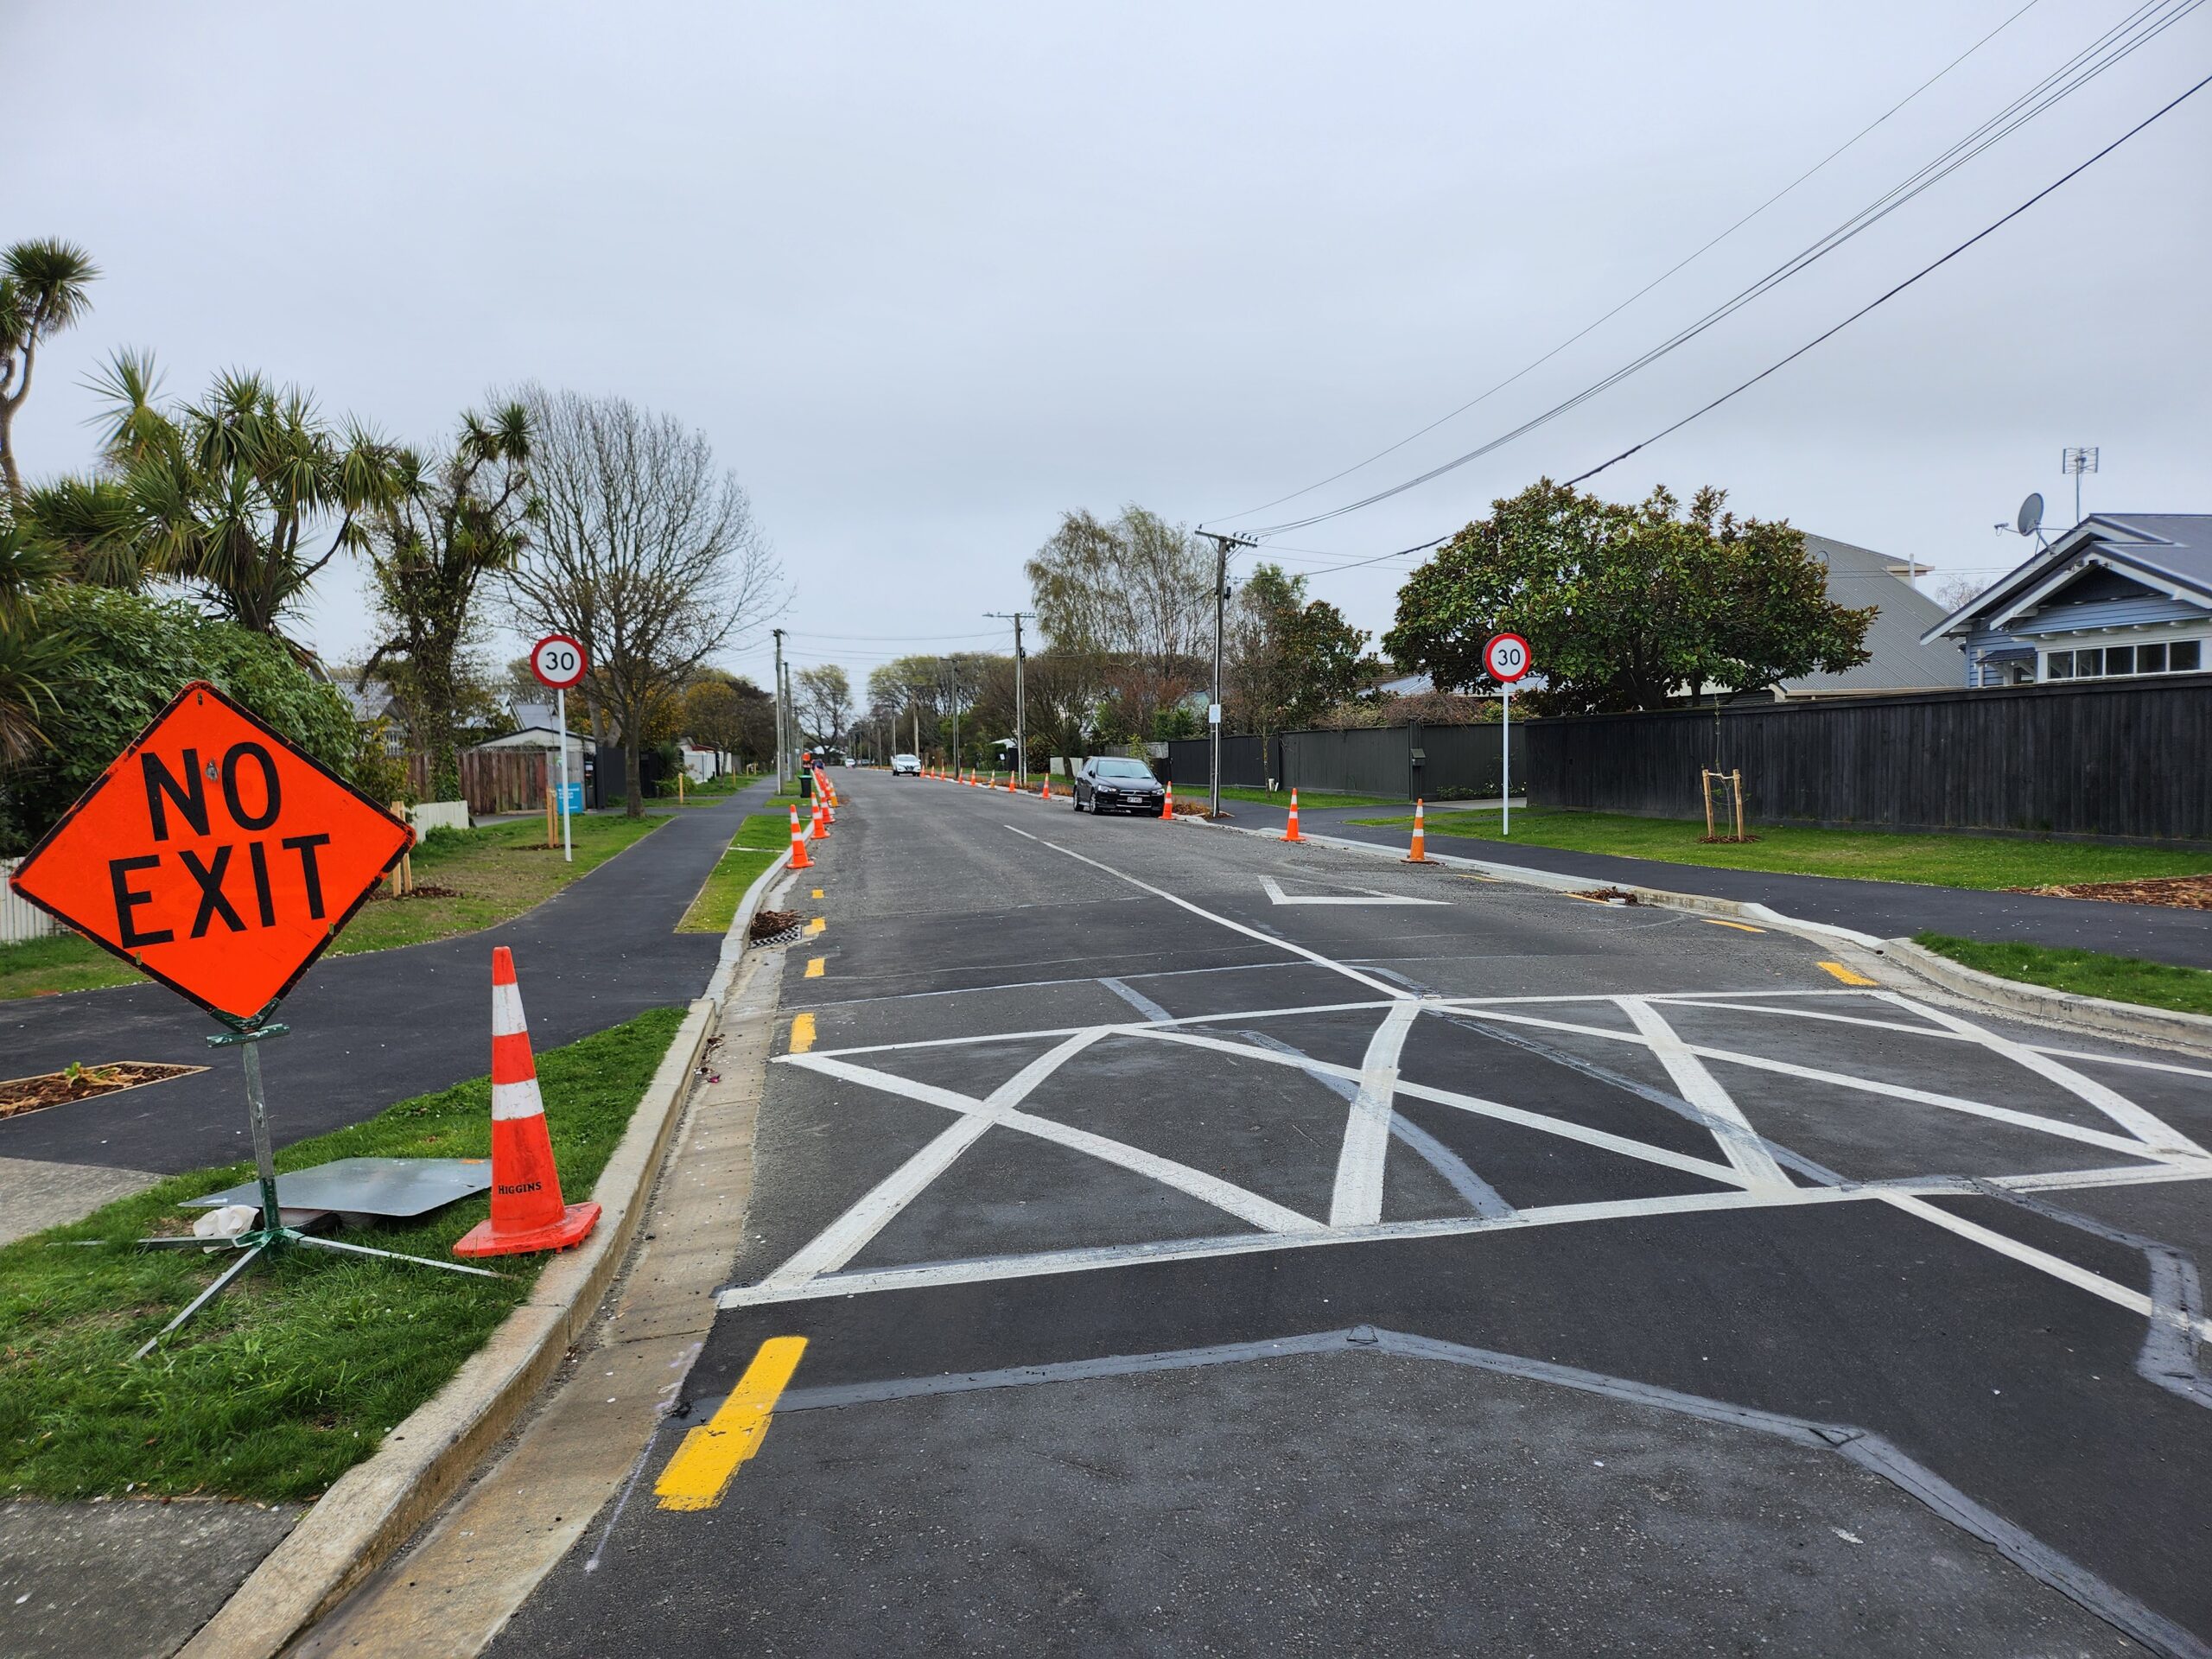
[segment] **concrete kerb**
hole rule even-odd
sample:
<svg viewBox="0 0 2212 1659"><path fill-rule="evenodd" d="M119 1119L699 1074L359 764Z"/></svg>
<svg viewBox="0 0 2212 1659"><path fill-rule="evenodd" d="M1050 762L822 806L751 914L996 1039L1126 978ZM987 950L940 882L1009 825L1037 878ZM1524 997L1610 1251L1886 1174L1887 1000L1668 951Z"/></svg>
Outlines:
<svg viewBox="0 0 2212 1659"><path fill-rule="evenodd" d="M1765 905L1654 888L1611 885L1643 904L1741 920L1794 935L1834 949L1844 964L1862 970L1881 964L1936 986L1953 998L2094 1035L2120 1036L2201 1052L2212 1051L2212 1018L2079 995L1993 976L1945 958L1905 938L1884 939L1856 931L1786 916ZM1592 887L1591 880L1519 866L1431 852L1428 862L1488 877L1491 880L1558 893L1582 893ZM1302 843L1402 862L1395 849L1332 836L1307 834ZM1198 820L1206 828L1279 841L1279 832Z"/></svg>
<svg viewBox="0 0 2212 1659"><path fill-rule="evenodd" d="M602 1222L585 1244L546 1265L530 1295L440 1391L395 1428L374 1456L342 1476L182 1650L183 1659L230 1659L276 1655L353 1589L435 1516L487 1452L516 1426L587 1328L628 1253L706 1047L751 921L770 886L789 873L781 859L753 882L741 901L707 996L693 1001L591 1196L602 1205Z"/></svg>

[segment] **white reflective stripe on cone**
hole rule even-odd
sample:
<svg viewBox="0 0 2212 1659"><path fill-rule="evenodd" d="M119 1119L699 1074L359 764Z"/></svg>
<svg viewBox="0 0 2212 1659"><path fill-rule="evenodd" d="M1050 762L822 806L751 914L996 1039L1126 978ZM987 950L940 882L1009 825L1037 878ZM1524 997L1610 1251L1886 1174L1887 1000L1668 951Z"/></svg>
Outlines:
<svg viewBox="0 0 2212 1659"><path fill-rule="evenodd" d="M493 1035L509 1036L523 1033L527 1028L518 983L494 983L493 989Z"/></svg>
<svg viewBox="0 0 2212 1659"><path fill-rule="evenodd" d="M493 1083L492 1096L492 1116L494 1121L510 1121L543 1115L542 1099L537 1081L534 1077L517 1083Z"/></svg>

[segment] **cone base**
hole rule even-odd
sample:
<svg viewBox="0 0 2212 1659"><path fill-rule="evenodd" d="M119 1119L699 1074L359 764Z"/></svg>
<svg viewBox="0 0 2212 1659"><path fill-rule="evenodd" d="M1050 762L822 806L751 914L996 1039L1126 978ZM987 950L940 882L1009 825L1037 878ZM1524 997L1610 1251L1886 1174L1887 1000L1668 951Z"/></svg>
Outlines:
<svg viewBox="0 0 2212 1659"><path fill-rule="evenodd" d="M581 1243L593 1230L601 1216L601 1205L593 1201L566 1206L560 1218L542 1227L506 1233L496 1233L490 1219L478 1224L453 1246L454 1255L471 1258L559 1250Z"/></svg>

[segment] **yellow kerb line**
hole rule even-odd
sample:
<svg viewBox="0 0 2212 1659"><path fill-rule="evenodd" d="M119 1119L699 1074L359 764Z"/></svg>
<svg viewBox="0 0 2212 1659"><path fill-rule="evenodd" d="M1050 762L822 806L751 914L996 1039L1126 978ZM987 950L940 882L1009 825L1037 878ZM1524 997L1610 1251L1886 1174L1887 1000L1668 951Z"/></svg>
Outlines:
<svg viewBox="0 0 2212 1659"><path fill-rule="evenodd" d="M1839 962L1821 961L1817 965L1838 980L1847 985L1857 986L1875 986L1878 982L1856 973Z"/></svg>
<svg viewBox="0 0 2212 1659"><path fill-rule="evenodd" d="M811 890L811 897L818 899L823 897L823 890L817 887Z"/></svg>
<svg viewBox="0 0 2212 1659"><path fill-rule="evenodd" d="M826 928L826 919L817 916L808 922L804 931L809 937L819 936Z"/></svg>
<svg viewBox="0 0 2212 1659"><path fill-rule="evenodd" d="M813 1046L816 1039L816 1020L813 1013L801 1013L794 1018L791 1029L789 1052L795 1054L807 1052Z"/></svg>
<svg viewBox="0 0 2212 1659"><path fill-rule="evenodd" d="M758 1452L772 1418L773 1408L793 1375L808 1343L803 1337L779 1337L765 1341L733 1390L709 1421L689 1431L661 1474L655 1489L662 1510L696 1511L717 1507L740 1465Z"/></svg>
<svg viewBox="0 0 2212 1659"><path fill-rule="evenodd" d="M816 957L810 959L804 971L804 977L810 979L822 977L825 972L826 957Z"/></svg>
<svg viewBox="0 0 2212 1659"><path fill-rule="evenodd" d="M1703 918L1707 924L1751 933L1763 933L1765 930L1741 923L1712 918Z"/></svg>

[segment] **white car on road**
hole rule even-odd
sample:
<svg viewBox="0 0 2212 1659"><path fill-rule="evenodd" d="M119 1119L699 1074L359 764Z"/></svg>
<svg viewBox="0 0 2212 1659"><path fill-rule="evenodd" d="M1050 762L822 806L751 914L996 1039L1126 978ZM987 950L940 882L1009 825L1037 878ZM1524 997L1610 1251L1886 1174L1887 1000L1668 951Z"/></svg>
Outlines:
<svg viewBox="0 0 2212 1659"><path fill-rule="evenodd" d="M890 769L893 775L908 775L919 777L921 770L919 758L912 753L896 753L891 758Z"/></svg>

